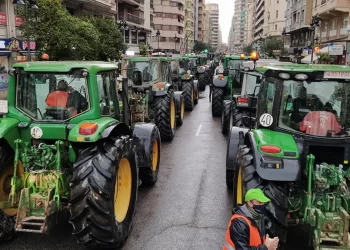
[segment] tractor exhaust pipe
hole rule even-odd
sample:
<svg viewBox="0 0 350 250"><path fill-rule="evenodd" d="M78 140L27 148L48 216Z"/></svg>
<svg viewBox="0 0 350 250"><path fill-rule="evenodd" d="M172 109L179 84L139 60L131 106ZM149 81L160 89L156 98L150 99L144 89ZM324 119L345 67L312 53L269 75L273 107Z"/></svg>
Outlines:
<svg viewBox="0 0 350 250"><path fill-rule="evenodd" d="M130 110L128 96L128 79L123 77L122 80L122 93L123 111L123 122L128 126L130 126Z"/></svg>

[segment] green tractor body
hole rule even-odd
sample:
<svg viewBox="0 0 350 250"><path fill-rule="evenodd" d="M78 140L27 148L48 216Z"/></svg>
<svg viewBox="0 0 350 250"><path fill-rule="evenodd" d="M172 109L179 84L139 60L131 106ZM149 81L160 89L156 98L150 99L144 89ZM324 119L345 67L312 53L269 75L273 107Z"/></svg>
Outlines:
<svg viewBox="0 0 350 250"><path fill-rule="evenodd" d="M226 182L229 188L233 188L234 198L234 207L243 203L243 198L247 190L260 187L271 200L266 213L267 222L266 231L271 237L278 236L282 247L284 244L301 249L350 249L350 233L349 229L350 219L350 169L349 164L350 156L347 152L350 148L349 138L350 134L350 101L348 97L350 93L350 68L345 66L327 65L308 65L290 64L276 65L257 68L263 75L258 94L255 129L232 127L230 133L227 152L226 171Z"/></svg>
<svg viewBox="0 0 350 250"><path fill-rule="evenodd" d="M206 79L207 81L207 73L206 73L208 70L206 66L206 59L202 56L197 55L195 56L190 56L190 59L192 63L193 71L194 75L196 80L198 80L198 85L199 91L205 91L206 86L207 84Z"/></svg>
<svg viewBox="0 0 350 250"><path fill-rule="evenodd" d="M214 117L221 116L223 109L223 101L225 100L232 101L234 95L241 95L241 90L242 76L239 72L242 64L244 61L249 60L249 57L244 57L243 59L239 56L232 56L226 55L221 58L221 66L223 69L223 73L218 75L214 75L212 83L212 92L211 96L212 104L212 114Z"/></svg>
<svg viewBox="0 0 350 250"><path fill-rule="evenodd" d="M15 64L10 73L7 104L1 101L0 136L0 213L11 221L11 215L16 217L15 226L3 236L9 238L13 229L17 232L46 233L61 219L62 213L69 212L73 231L79 242L88 246L111 247L120 247L125 241L130 231L132 219L134 214L138 187L141 182L152 184L156 182L159 167L160 145L160 137L158 129L154 124L138 123L130 124L121 122L121 113L125 118L131 115L125 100L122 112L119 107L119 101L116 89L117 68L115 64L102 62L74 61L62 62L35 62Z"/></svg>
<svg viewBox="0 0 350 250"><path fill-rule="evenodd" d="M132 121L151 121L156 124L160 131L162 140L172 140L175 134L176 126L181 126L183 122L185 107L184 96L182 91L178 91L172 81L171 64L169 58L163 57L132 57L123 59L122 74L123 76L127 76L130 88L129 95L132 112Z"/></svg>
<svg viewBox="0 0 350 250"><path fill-rule="evenodd" d="M198 81L194 82L194 75L191 74L190 65L190 61L188 57L169 57L171 70L172 80L173 84L176 91L183 91L185 106L185 111L192 111L194 107L198 102L199 93L198 86Z"/></svg>

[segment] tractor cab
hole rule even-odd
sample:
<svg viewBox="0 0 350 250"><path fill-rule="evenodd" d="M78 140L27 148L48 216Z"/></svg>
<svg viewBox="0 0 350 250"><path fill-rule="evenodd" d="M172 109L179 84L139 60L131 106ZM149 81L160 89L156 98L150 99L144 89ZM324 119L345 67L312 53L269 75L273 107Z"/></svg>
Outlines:
<svg viewBox="0 0 350 250"><path fill-rule="evenodd" d="M304 249L349 249L350 243L349 232L350 214L350 155L346 152L350 150L349 140L350 136L350 66L327 65L274 64L256 68L257 71L263 74L258 95L255 129L248 128L232 127L228 143L226 169L226 184L234 189L234 202L233 207L243 203L242 198L247 190L258 183L260 187L271 200L266 213L266 217L269 221L266 229L271 235L279 237L281 244Z"/></svg>

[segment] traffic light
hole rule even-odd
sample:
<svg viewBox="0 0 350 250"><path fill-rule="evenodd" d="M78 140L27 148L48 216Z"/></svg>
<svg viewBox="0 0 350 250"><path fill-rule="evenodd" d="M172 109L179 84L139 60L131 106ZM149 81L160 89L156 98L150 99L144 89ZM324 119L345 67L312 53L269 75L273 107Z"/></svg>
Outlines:
<svg viewBox="0 0 350 250"><path fill-rule="evenodd" d="M204 53L208 53L208 50L206 49L205 48Z"/></svg>

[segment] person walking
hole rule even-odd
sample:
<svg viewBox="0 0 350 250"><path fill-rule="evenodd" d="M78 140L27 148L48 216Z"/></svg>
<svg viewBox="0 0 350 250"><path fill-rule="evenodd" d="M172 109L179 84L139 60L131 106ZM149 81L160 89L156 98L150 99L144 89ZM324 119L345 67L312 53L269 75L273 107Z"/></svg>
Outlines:
<svg viewBox="0 0 350 250"><path fill-rule="evenodd" d="M265 238L264 215L265 210L270 200L268 197L266 197L261 189L255 188L247 191L245 198L246 204L235 209L227 227L225 242L222 250L277 250L279 240L278 237L270 238L268 233Z"/></svg>

